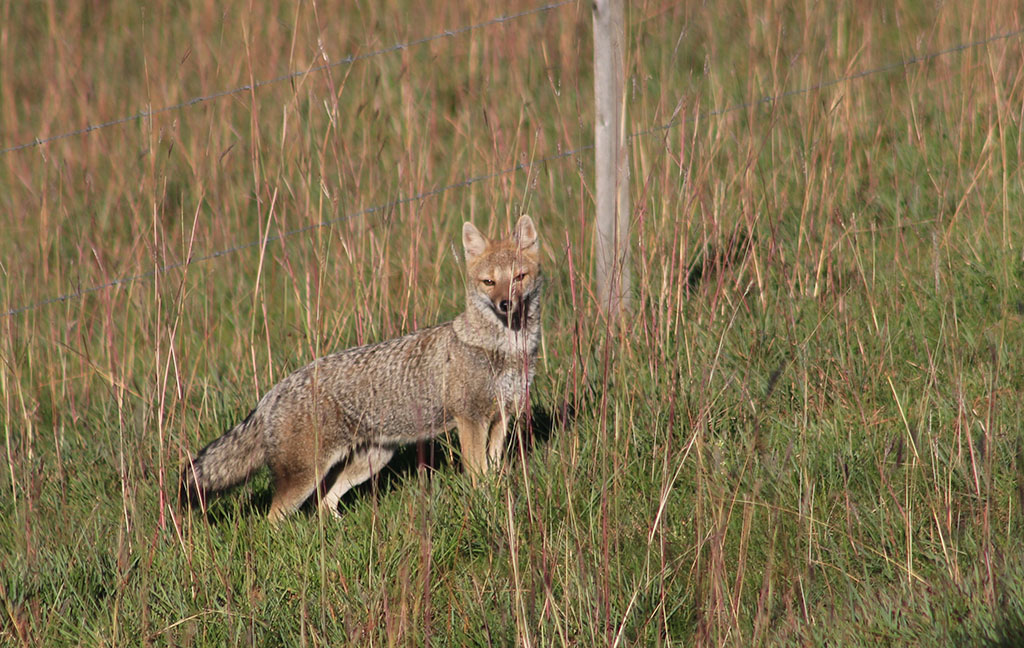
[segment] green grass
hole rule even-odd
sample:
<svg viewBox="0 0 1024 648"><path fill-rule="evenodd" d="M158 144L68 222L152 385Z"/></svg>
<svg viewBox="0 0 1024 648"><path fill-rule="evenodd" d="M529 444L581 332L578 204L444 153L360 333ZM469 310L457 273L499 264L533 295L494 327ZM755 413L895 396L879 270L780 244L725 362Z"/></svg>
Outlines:
<svg viewBox="0 0 1024 648"><path fill-rule="evenodd" d="M144 276L0 318L0 421L6 434L0 484L0 642L5 645L270 645L1013 646L1024 642L1024 240L1021 113L1024 85L1020 35L761 104L761 99L1020 28L1012 3L897 3L882 8L823 3L632 4L629 10L628 94L631 131L675 125L631 139L635 309L624 331L611 335L596 307L592 277L593 153L539 161L592 143L590 6L571 5L0 157L0 308L6 312L125 277ZM477 490L463 476L454 439L405 451L380 479L343 498L343 520L321 520L307 508L274 530L264 519L271 487L265 473L198 512L176 507L176 477L183 459L244 416L267 388L317 355L451 318L463 303L458 231L467 218L496 234L524 210L536 218L544 244L545 339L528 422L501 475ZM461 3L172 3L156 8L115 0L88 8L39 2L0 2L0 148L429 36L525 8ZM483 175L479 181L414 200L401 200Z"/></svg>

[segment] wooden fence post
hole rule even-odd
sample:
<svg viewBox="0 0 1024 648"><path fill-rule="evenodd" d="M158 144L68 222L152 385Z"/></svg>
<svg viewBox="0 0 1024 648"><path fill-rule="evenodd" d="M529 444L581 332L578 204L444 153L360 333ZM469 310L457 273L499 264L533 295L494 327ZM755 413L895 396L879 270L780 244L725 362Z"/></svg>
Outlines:
<svg viewBox="0 0 1024 648"><path fill-rule="evenodd" d="M596 277L600 306L614 322L620 322L630 307L629 223L630 219L629 172L624 83L625 0L593 0L595 86L596 214Z"/></svg>

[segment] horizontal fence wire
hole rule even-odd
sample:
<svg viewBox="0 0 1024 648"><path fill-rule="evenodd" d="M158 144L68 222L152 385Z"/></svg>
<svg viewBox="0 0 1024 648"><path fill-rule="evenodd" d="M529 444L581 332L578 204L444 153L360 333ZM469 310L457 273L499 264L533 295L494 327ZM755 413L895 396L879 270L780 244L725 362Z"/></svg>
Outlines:
<svg viewBox="0 0 1024 648"><path fill-rule="evenodd" d="M389 211L396 207L442 194L450 190L465 188L473 184L576 155L594 149L593 143L488 174L468 177L461 181L345 215L217 251L206 255L190 257L182 261L154 268L146 272L120 278L104 283L46 299L4 312L2 317L12 317L51 304L64 302L103 290L150 278L158 274L219 258L266 243L279 241L291 236L338 224L356 218ZM703 111L682 120L675 116L666 123L629 134L631 139L664 132L675 126L710 117L725 115L759 105L774 103L846 82L860 80L878 74L928 62L940 57L1024 35L1024 29L1018 29L937 51L849 74L808 86L710 111ZM560 6L563 2L549 7Z"/></svg>
<svg viewBox="0 0 1024 648"><path fill-rule="evenodd" d="M381 49L362 54L346 56L342 59L302 70L289 72L270 79L263 80L208 95L196 97L183 102L153 110L143 110L131 115L108 121L89 125L79 129L5 148L0 150L0 156L40 146L64 139L119 125L144 119L194 106L202 103L256 90L263 87L287 81L387 54L408 49L431 42L464 34L480 29L533 15L550 11L568 4L574 4L579 0L563 0L515 13L496 17L483 22L447 30L443 32L404 43L400 43Z"/></svg>
<svg viewBox="0 0 1024 648"><path fill-rule="evenodd" d="M925 54L908 58L866 70L860 71L809 86L751 100L723 108L699 113L685 122L690 122L696 119L719 116L747 109L757 105L778 103L783 100L807 94L846 82L859 80L870 76L929 62L940 57L978 47L986 46L999 41L1024 36L1024 29L1017 29ZM645 130L632 133L631 138L665 131L681 123L674 116L670 121Z"/></svg>
<svg viewBox="0 0 1024 648"><path fill-rule="evenodd" d="M397 207L439 195L447 191L466 187L479 182L495 178L534 166L563 158L570 157L594 148L592 144L580 148L567 151L532 162L524 162L510 168L487 174L469 177L461 181L411 196L394 200L335 218L293 229L204 255L190 257L185 260L157 267L145 272L116 279L111 281L47 299L3 312L2 317L10 317L51 304L73 300L92 293L150 278L156 275L202 262L219 258L268 243L281 241L286 238L299 234L339 224L360 217L380 213L385 213Z"/></svg>

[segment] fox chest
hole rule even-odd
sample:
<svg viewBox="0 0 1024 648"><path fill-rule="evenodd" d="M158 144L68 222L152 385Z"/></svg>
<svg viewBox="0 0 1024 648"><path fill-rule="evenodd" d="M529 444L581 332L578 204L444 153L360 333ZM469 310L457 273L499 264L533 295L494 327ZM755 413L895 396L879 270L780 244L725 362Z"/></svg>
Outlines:
<svg viewBox="0 0 1024 648"><path fill-rule="evenodd" d="M528 398L529 385L532 380L534 371L533 362L524 361L516 365L509 366L496 373L494 383L494 392L493 397L507 409L517 413L526 408Z"/></svg>
<svg viewBox="0 0 1024 648"><path fill-rule="evenodd" d="M483 353L474 358L473 369L462 376L460 381L464 388L463 399L476 410L486 409L492 411L503 408L506 412L520 412L526 407L530 385L534 372L534 360L530 354L509 355L500 353Z"/></svg>

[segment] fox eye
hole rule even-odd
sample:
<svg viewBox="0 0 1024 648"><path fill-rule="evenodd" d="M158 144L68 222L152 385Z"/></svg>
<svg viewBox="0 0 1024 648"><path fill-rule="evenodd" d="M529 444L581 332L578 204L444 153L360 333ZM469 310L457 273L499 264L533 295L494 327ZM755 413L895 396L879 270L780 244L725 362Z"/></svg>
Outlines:
<svg viewBox="0 0 1024 648"><path fill-rule="evenodd" d="M513 281L517 283L520 282L526 278L527 274L525 273L518 273L513 279Z"/></svg>
<svg viewBox="0 0 1024 648"><path fill-rule="evenodd" d="M481 279L481 281L484 285L488 287L492 287L495 285L495 281L493 279L483 278L485 279Z"/></svg>

